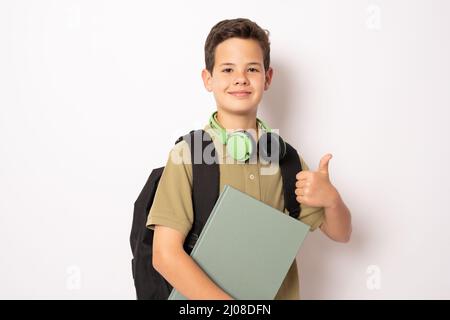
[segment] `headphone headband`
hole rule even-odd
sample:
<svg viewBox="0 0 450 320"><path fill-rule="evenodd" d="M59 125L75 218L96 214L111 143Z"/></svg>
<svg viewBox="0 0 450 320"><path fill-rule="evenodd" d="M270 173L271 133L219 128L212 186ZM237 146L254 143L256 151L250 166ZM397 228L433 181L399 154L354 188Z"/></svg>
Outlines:
<svg viewBox="0 0 450 320"><path fill-rule="evenodd" d="M217 131L218 131L219 135L220 138L223 144L226 144L227 138L227 134L226 129L222 127L219 123L217 119L217 111L216 111L211 115L209 123L211 127ZM257 124L263 130L268 133L272 131L270 128L265 122L258 118L256 118Z"/></svg>
<svg viewBox="0 0 450 320"><path fill-rule="evenodd" d="M222 144L226 146L228 154L233 158L239 161L246 161L254 155L259 149L262 153L261 156L267 160L271 161L272 151L279 155L279 160L284 157L286 150L286 146L282 138L272 131L268 125L260 119L256 118L258 128L259 127L266 132L259 137L257 144L249 132L245 130L239 130L228 134L225 128L220 125L217 119L217 110L210 117L209 123L212 129L218 133Z"/></svg>

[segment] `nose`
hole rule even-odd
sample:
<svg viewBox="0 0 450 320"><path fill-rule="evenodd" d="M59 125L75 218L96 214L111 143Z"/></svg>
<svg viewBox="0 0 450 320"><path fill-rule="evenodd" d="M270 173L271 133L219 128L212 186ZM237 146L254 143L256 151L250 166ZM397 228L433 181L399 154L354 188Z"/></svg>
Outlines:
<svg viewBox="0 0 450 320"><path fill-rule="evenodd" d="M248 84L248 80L246 76L245 77L245 73L239 72L241 73L237 73L237 75L234 81L234 84L236 85L243 84L241 85L246 85Z"/></svg>

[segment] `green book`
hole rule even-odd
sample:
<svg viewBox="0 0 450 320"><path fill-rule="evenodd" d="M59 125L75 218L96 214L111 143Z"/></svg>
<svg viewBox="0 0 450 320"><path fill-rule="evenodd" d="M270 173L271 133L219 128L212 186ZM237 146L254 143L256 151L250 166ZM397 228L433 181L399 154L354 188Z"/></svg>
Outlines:
<svg viewBox="0 0 450 320"><path fill-rule="evenodd" d="M270 300L274 299L310 228L309 226L270 206L250 196L235 189L229 185L225 185L191 253L191 257L216 284L235 299L255 299ZM169 296L168 300L182 300L187 299L174 288Z"/></svg>

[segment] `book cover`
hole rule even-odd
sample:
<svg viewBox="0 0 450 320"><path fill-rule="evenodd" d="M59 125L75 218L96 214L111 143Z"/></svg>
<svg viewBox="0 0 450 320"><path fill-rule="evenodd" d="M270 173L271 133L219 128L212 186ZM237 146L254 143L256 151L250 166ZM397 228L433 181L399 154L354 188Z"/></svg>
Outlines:
<svg viewBox="0 0 450 320"><path fill-rule="evenodd" d="M258 299L269 300L274 299L310 228L309 226L270 206L228 185L225 185L192 251L191 256L209 277L226 292L235 299ZM174 288L169 296L169 300L180 300L187 299Z"/></svg>

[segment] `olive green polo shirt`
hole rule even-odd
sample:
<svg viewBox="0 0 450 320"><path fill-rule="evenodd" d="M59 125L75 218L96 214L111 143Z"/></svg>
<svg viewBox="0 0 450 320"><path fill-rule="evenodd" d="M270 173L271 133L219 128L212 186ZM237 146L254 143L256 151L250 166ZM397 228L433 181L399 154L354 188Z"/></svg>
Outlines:
<svg viewBox="0 0 450 320"><path fill-rule="evenodd" d="M148 216L147 227L153 229L155 225L163 225L177 230L186 236L189 232L193 223L192 185L192 168L190 150L186 141L181 141L172 148L157 189L153 203ZM209 133L214 143L219 161L220 179L220 194L223 190L224 185L229 185L281 211L288 213L284 208L284 197L281 173L278 166L274 169L268 165L255 160L248 163L237 162L228 155L226 148L221 142L215 130L208 125L203 129ZM296 261L294 260L277 294L275 299L299 299L299 281ZM320 226L324 218L324 208L309 207L301 204L301 213L299 219L303 222L311 226L311 232ZM300 157L303 171L309 169L304 160ZM257 136L261 136L261 130L258 130Z"/></svg>

